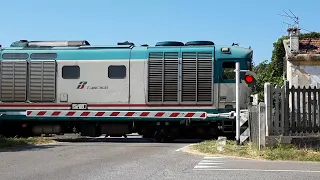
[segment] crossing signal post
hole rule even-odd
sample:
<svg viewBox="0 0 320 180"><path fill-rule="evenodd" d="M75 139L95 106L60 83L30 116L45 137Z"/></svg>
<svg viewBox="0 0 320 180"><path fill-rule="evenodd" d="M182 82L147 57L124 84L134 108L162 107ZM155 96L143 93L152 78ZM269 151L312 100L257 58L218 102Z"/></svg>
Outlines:
<svg viewBox="0 0 320 180"><path fill-rule="evenodd" d="M254 72L247 70L241 70L240 67L240 63L238 62L236 62L236 66L235 70L236 76L236 139L237 145L240 145L240 82L241 84L240 72L245 72L244 79L244 80L249 87L254 87L254 86L256 82L256 75Z"/></svg>

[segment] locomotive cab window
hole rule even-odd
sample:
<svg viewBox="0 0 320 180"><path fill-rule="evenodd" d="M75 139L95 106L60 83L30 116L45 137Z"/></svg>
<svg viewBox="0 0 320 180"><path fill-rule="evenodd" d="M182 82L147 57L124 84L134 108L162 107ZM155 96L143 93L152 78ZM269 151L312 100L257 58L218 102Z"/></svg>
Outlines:
<svg viewBox="0 0 320 180"><path fill-rule="evenodd" d="M223 62L222 67L222 75L223 79L227 80L231 80L235 79L235 71L234 73L235 67L235 62Z"/></svg>
<svg viewBox="0 0 320 180"><path fill-rule="evenodd" d="M80 67L78 66L63 66L62 69L62 78L65 79L79 79L80 77Z"/></svg>
<svg viewBox="0 0 320 180"><path fill-rule="evenodd" d="M126 77L126 66L122 65L112 65L108 67L108 77L111 79L125 79Z"/></svg>

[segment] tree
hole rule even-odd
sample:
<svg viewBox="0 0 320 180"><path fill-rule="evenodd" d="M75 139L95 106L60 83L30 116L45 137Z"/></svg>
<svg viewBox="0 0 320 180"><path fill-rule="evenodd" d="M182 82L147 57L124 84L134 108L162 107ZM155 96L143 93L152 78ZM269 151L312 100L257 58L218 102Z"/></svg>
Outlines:
<svg viewBox="0 0 320 180"><path fill-rule="evenodd" d="M272 76L281 77L283 76L284 71L283 66L284 66L283 62L284 64L285 51L283 43L283 40L290 38L288 36L284 36L280 38L275 42L273 44L274 49L273 49L272 53L271 62L271 66L274 71L272 71Z"/></svg>
<svg viewBox="0 0 320 180"><path fill-rule="evenodd" d="M259 100L261 100L262 102L264 95L264 84L267 82L271 83L273 85L279 85L283 84L283 76L276 76L278 69L275 69L274 66L275 66L271 61L269 64L267 60L264 61L253 67L253 71L257 74L257 84L254 92L259 94Z"/></svg>

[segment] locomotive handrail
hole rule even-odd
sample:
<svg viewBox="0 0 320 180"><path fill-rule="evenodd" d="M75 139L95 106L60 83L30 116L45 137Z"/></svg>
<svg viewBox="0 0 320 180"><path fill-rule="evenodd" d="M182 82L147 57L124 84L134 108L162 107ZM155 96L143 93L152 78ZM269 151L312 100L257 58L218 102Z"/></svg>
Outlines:
<svg viewBox="0 0 320 180"><path fill-rule="evenodd" d="M234 119L235 117L235 111L230 111L232 112L225 113L211 114L207 114L207 117L219 117L223 118Z"/></svg>
<svg viewBox="0 0 320 180"><path fill-rule="evenodd" d="M87 49L102 48L110 49L117 48L131 48L135 46L129 45L107 45L103 46L99 45L101 46L80 46L77 48L82 49Z"/></svg>
<svg viewBox="0 0 320 180"><path fill-rule="evenodd" d="M8 116L17 115L26 115L25 111L21 111L17 112L1 112L0 115L1 116L7 115L5 116L10 115Z"/></svg>
<svg viewBox="0 0 320 180"><path fill-rule="evenodd" d="M232 119L236 118L236 114L235 111L231 111L226 113L210 114L207 114L207 117L216 117L225 118ZM243 113L247 113L248 111L247 109L244 109L240 110L241 115Z"/></svg>

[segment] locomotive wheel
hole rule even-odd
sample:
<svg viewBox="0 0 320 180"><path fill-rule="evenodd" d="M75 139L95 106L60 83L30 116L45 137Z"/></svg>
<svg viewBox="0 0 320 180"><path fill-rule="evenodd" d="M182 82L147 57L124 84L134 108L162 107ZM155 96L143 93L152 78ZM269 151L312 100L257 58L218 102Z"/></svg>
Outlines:
<svg viewBox="0 0 320 180"><path fill-rule="evenodd" d="M163 128L158 130L157 130L154 135L155 142L156 141L162 143L167 143L172 142L173 139L172 138L170 135L170 134L168 130L169 129L165 129Z"/></svg>
<svg viewBox="0 0 320 180"><path fill-rule="evenodd" d="M150 128L144 128L141 133L143 138L153 138L155 134L153 130Z"/></svg>
<svg viewBox="0 0 320 180"><path fill-rule="evenodd" d="M97 137L101 136L100 128L98 127L94 124L83 124L81 128L81 136Z"/></svg>

